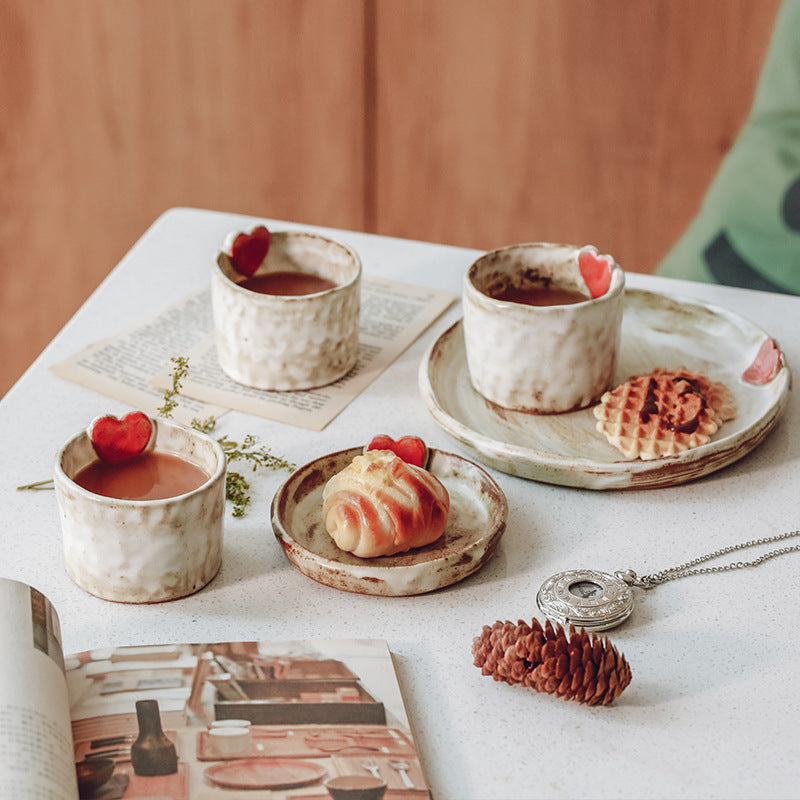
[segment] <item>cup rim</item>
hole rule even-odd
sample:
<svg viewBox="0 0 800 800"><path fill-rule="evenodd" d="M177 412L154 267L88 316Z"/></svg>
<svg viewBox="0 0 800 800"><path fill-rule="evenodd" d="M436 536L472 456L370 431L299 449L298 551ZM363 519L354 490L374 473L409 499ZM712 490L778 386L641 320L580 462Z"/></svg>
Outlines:
<svg viewBox="0 0 800 800"><path fill-rule="evenodd" d="M209 728L208 733L211 738L218 738L227 739L239 737L244 738L250 736L251 730L249 726L231 726L227 727Z"/></svg>
<svg viewBox="0 0 800 800"><path fill-rule="evenodd" d="M157 425L182 429L187 431L200 440L204 440L210 444L217 457L217 467L201 485L187 492L169 497L149 500L114 498L92 492L80 486L67 474L62 465L63 459L68 449L82 439L88 439L88 430L84 429L70 437L57 451L54 464L54 476L56 489L61 480L80 495L95 502L106 502L133 508L138 507L154 507L173 503L206 491L223 476L227 468L227 458L219 442L201 431L169 419L157 418ZM180 455L171 451L165 451L172 455Z"/></svg>
<svg viewBox="0 0 800 800"><path fill-rule="evenodd" d="M358 787L358 789L377 789L389 787L387 783L383 778L379 778L374 776L357 774L359 775L337 775L329 778L323 783L326 788L337 781L355 777L367 781L374 781L373 786L366 786ZM339 787L334 784L333 788L350 788L348 787Z"/></svg>
<svg viewBox="0 0 800 800"><path fill-rule="evenodd" d="M283 303L290 302L294 303L308 301L324 296L347 290L358 283L362 275L363 269L360 257L354 249L345 243L311 231L295 230L271 231L272 238L317 240L341 249L351 258L355 268L355 272L352 277L345 281L336 283L333 287L312 293L300 295L270 295L252 291L230 277L220 264L219 255L226 255L229 259L231 255L221 248L213 269L222 279L224 285L241 294L250 298L254 301L268 304L278 302ZM247 276L242 276L245 281Z"/></svg>
<svg viewBox="0 0 800 800"><path fill-rule="evenodd" d="M216 730L233 728L234 729L247 729L251 728L252 724L250 720L242 718L241 719L233 718L228 719L214 720L208 725L209 731L213 729Z"/></svg>
<svg viewBox="0 0 800 800"><path fill-rule="evenodd" d="M621 293L625 286L625 272L613 256L609 256L612 262L612 272L609 287L604 294L597 297L586 296L584 300L575 303L532 306L507 300L498 299L486 293L475 284L474 277L476 269L482 262L490 257L514 251L535 250L544 250L551 251L559 249L576 253L589 246L549 242L524 242L507 245L484 252L471 263L464 274L463 284L465 289L470 290L493 307L518 309L523 313L545 314L564 309L581 308L588 304L596 304L609 301Z"/></svg>

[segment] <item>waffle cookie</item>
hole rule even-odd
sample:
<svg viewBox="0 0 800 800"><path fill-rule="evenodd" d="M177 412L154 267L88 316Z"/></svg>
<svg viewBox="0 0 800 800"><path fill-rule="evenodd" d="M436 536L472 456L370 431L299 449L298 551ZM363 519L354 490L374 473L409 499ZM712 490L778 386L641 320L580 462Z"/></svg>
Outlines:
<svg viewBox="0 0 800 800"><path fill-rule="evenodd" d="M605 393L593 410L597 429L627 457L648 460L677 455L689 449L708 443L724 421L732 419L737 415L735 401L731 392L723 383L711 381L702 373L681 368L673 370L659 368L648 374L634 376L611 391Z"/></svg>
<svg viewBox="0 0 800 800"><path fill-rule="evenodd" d="M731 391L724 383L717 381L711 381L703 372L691 371L681 367L673 370L668 370L661 368L655 369L651 374L657 377L661 376L678 380L684 380L693 385L705 399L711 410L722 422L734 419L737 411L734 397Z"/></svg>

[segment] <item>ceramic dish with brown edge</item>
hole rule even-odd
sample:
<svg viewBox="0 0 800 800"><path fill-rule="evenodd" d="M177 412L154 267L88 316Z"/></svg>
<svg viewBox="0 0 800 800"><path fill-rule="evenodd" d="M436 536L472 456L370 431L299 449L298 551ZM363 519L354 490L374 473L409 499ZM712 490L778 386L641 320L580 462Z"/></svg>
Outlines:
<svg viewBox="0 0 800 800"><path fill-rule="evenodd" d="M431 345L419 368L419 387L427 408L441 428L475 455L477 461L509 474L553 484L603 490L637 487L650 488L677 485L706 475L734 463L758 446L773 429L788 402L791 377L783 358L774 376L762 386L745 382L742 376L755 359L768 334L737 314L702 302L629 288L625 295L619 360L616 368L615 385L636 374L647 373L658 367L684 368L705 373L711 380L724 382L733 393L737 407L737 418L725 422L709 443L676 456L647 461L627 459L598 432L591 408L561 414L537 415L503 409L484 400L470 384L461 320L449 328Z"/></svg>
<svg viewBox="0 0 800 800"><path fill-rule="evenodd" d="M247 760L223 762L204 769L204 776L212 783L223 788L251 790L256 789L287 789L314 784L319 782L329 774L327 768L316 763L294 759L261 758Z"/></svg>
<svg viewBox="0 0 800 800"><path fill-rule="evenodd" d="M274 532L290 562L304 574L321 583L344 591L381 596L405 596L426 593L458 582L476 571L491 558L505 529L507 513L507 501L500 487L481 467L457 455L433 449L429 451L428 469L443 483L450 496L450 510L445 531L438 540L426 546L395 555L364 559L338 548L325 529L322 514L322 491L328 479L348 465L364 448L356 447L323 456L296 470L279 489L272 502L272 524Z"/></svg>

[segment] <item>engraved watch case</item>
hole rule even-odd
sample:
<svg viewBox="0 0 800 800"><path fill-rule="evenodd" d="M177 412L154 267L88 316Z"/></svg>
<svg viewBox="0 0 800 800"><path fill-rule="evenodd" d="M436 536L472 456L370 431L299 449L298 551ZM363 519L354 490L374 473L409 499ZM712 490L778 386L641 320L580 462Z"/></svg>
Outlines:
<svg viewBox="0 0 800 800"><path fill-rule="evenodd" d="M633 609L633 593L631 587L614 575L594 570L581 569L562 572L550 577L541 587L537 595L537 603L541 611L548 617L565 625L572 625L590 630L604 630L619 625L629 617Z"/></svg>

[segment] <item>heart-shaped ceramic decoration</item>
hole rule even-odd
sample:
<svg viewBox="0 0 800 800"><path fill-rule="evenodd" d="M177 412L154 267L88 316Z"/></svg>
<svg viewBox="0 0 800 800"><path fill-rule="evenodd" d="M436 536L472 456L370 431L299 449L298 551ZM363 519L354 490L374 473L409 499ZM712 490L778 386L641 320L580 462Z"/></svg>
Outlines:
<svg viewBox="0 0 800 800"><path fill-rule="evenodd" d="M428 457L427 447L421 438L413 436L406 436L396 440L384 434L373 438L364 450L388 450L392 452L406 463L425 468Z"/></svg>
<svg viewBox="0 0 800 800"><path fill-rule="evenodd" d="M746 382L755 385L764 385L772 379L778 370L781 360L781 352L773 339L769 338L763 342L752 364L742 373L742 379Z"/></svg>
<svg viewBox="0 0 800 800"><path fill-rule="evenodd" d="M92 446L100 460L107 463L116 463L136 457L145 451L155 441L156 425L155 421L141 411L129 413L120 419L110 415L99 417L89 425L88 432Z"/></svg>
<svg viewBox="0 0 800 800"><path fill-rule="evenodd" d="M247 277L251 277L263 262L270 247L271 237L269 230L265 226L261 225L254 228L249 234L242 232L235 236L231 249L231 259L237 271Z"/></svg>
<svg viewBox="0 0 800 800"><path fill-rule="evenodd" d="M581 274L593 299L606 294L611 281L613 261L609 255L599 255L597 250L590 245L581 249L578 256L579 266Z"/></svg>

